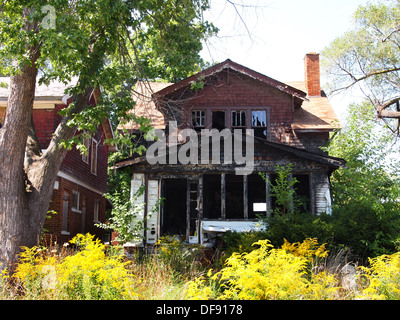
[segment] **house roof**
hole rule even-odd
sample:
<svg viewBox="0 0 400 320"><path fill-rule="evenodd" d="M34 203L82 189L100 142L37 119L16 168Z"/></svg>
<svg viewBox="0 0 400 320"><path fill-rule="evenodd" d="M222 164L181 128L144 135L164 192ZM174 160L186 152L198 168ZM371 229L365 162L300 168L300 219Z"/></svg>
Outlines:
<svg viewBox="0 0 400 320"><path fill-rule="evenodd" d="M294 130L306 132L309 131L331 131L334 129L341 127L338 118L333 109L328 99L322 91L321 96L309 96L307 100L302 103L301 107L294 110L294 121L291 126ZM295 82L288 82L288 84L302 91L306 91L305 82L303 81L297 81Z"/></svg>
<svg viewBox="0 0 400 320"><path fill-rule="evenodd" d="M155 93L169 86L173 85L172 83L156 82L146 82L138 82L135 88L134 92L132 96L135 102L135 106L128 113L133 114L138 117L145 117L151 120L152 127L156 129L165 129L165 125L164 118L163 114L157 109L155 102L156 100L151 96ZM132 130L139 129L139 125L131 119L128 123L121 123L117 128L117 130L125 129Z"/></svg>
<svg viewBox="0 0 400 320"><path fill-rule="evenodd" d="M188 86L194 82L222 71L227 68L234 70L276 88L293 96L301 101L301 107L294 110L294 121L291 128L299 132L330 131L340 127L340 123L328 99L325 95L317 96L308 96L306 92L305 81L299 81L283 83L243 66L228 59L227 60L179 82L175 84L170 83L152 82L139 82L133 95L136 105L130 112L136 115L149 118L153 127L157 129L164 129L165 126L163 114L157 109L156 102L158 98L168 95ZM135 122L131 121L125 124L121 124L118 129L122 128L135 130L140 128Z"/></svg>
<svg viewBox="0 0 400 320"><path fill-rule="evenodd" d="M303 91L284 83L269 77L246 67L228 59L224 61L179 82L171 85L157 92L155 96L165 96L185 87L190 86L194 82L213 75L218 73L226 69L231 69L240 73L248 76L256 80L264 83L276 88L281 91L285 92L302 100L306 100L307 94Z"/></svg>
<svg viewBox="0 0 400 320"><path fill-rule="evenodd" d="M59 104L66 104L67 99L71 96L65 93L66 89L70 88L76 84L78 79L75 77L67 84L62 82L54 81L48 86L44 84L39 85L37 81L36 88L34 104L46 103ZM0 106L6 106L8 98L10 91L9 87L10 81L10 77L0 77L0 83L8 84L6 88L0 86Z"/></svg>

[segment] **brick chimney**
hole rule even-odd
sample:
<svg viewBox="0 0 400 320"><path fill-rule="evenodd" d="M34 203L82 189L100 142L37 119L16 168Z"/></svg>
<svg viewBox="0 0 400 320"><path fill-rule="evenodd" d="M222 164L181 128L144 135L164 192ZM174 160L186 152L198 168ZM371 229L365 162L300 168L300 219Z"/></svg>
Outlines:
<svg viewBox="0 0 400 320"><path fill-rule="evenodd" d="M320 77L320 73L319 54L313 52L306 54L304 59L305 71L305 83L308 96L321 96Z"/></svg>

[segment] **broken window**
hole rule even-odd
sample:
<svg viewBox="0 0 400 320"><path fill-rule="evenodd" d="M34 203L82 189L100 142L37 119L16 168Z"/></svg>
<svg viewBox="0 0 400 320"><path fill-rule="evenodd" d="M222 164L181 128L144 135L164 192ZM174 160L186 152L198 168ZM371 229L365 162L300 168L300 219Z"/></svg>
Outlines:
<svg viewBox="0 0 400 320"><path fill-rule="evenodd" d="M205 127L206 117L206 112L201 110L195 110L193 111L192 112L192 124L194 128L203 128Z"/></svg>
<svg viewBox="0 0 400 320"><path fill-rule="evenodd" d="M213 111L212 114L212 128L214 128L220 130L220 131L226 128L225 117L225 111Z"/></svg>
<svg viewBox="0 0 400 320"><path fill-rule="evenodd" d="M254 135L257 137L263 138L267 138L267 115L266 110L254 110L256 111L252 111L252 127L254 131Z"/></svg>

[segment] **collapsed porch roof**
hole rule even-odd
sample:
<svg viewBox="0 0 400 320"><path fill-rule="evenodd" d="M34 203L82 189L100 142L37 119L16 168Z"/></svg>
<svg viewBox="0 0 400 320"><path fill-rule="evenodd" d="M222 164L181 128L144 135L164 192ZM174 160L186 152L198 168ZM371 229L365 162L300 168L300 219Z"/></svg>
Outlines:
<svg viewBox="0 0 400 320"><path fill-rule="evenodd" d="M255 145L263 145L271 148L285 154L291 155L301 160L318 163L330 167L332 171L342 167L346 167L346 161L343 159L330 156L323 154L317 153L287 145L279 143L272 142L268 140L256 137L254 137ZM114 166L115 169L120 169L129 166L133 166L146 163L146 156L139 156L135 157L132 157L118 161ZM203 166L210 166L210 164L206 165L198 164L197 166L201 168ZM189 165L176 164L175 167L179 166L182 167ZM184 143L178 145L177 151L180 146L184 145ZM200 142L202 141L199 138L199 147L201 148ZM167 163L165 166L169 166ZM236 165L230 165L233 167ZM257 160L255 158L255 163Z"/></svg>

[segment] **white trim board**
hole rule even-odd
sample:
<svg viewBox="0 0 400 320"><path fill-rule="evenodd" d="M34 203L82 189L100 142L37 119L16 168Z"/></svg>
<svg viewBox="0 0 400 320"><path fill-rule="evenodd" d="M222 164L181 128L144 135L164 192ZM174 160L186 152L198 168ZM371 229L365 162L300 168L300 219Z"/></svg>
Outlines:
<svg viewBox="0 0 400 320"><path fill-rule="evenodd" d="M59 177L67 180L77 184L89 190L99 194L101 195L105 194L99 190L76 178L72 176L61 171L59 171L57 175Z"/></svg>

